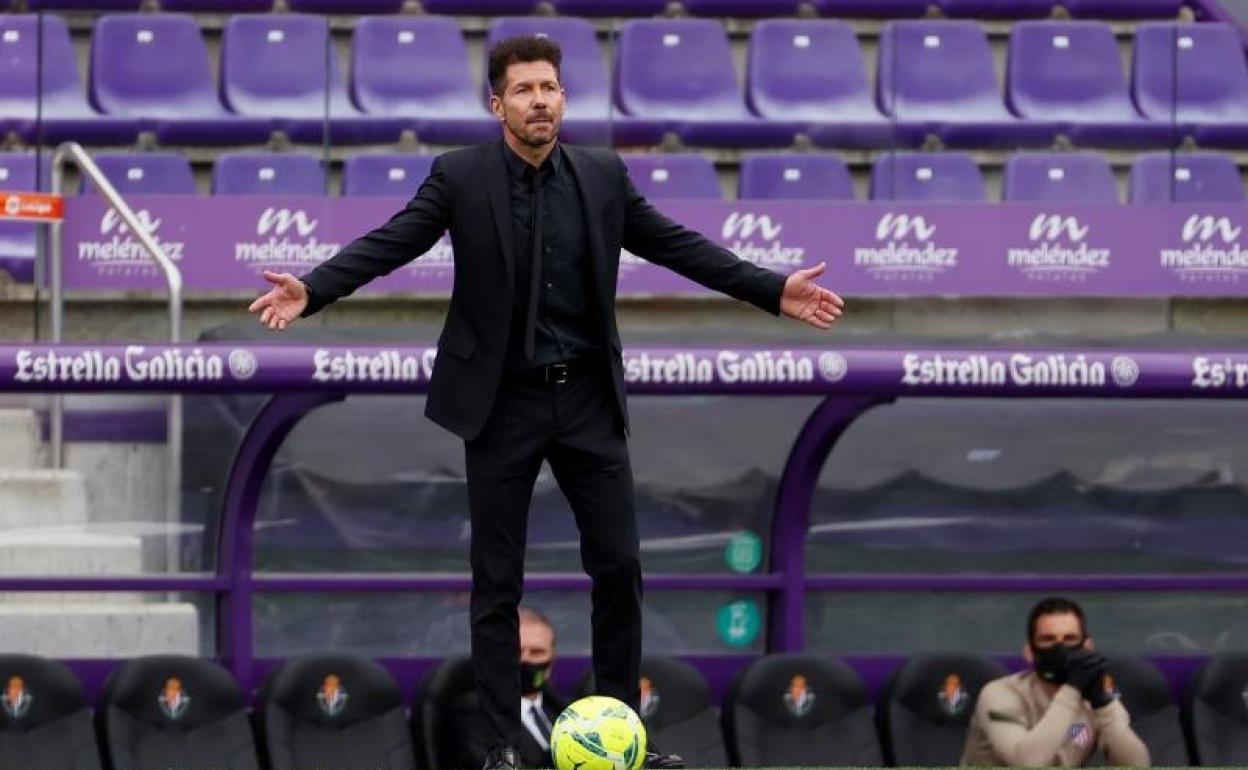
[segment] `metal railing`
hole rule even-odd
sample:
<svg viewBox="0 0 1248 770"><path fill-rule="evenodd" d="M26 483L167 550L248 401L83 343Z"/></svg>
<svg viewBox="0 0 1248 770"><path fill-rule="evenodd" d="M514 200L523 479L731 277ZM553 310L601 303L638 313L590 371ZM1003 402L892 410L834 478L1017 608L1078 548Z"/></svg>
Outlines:
<svg viewBox="0 0 1248 770"><path fill-rule="evenodd" d="M181 343L183 300L183 281L180 269L167 254L81 145L75 142L65 142L57 147L51 158L51 192L56 196L64 195L65 165L70 161L91 181L160 268L167 285L170 329L168 338L171 343ZM168 460L165 506L170 541L166 556L170 559L176 559L176 540L173 534L180 516L181 465L183 445L182 396L175 393L169 396L167 415L167 454ZM51 310L51 335L53 343L62 343L64 328L64 299L62 221L51 222L49 239ZM52 397L50 420L51 461L54 468L64 468L64 395L59 393Z"/></svg>

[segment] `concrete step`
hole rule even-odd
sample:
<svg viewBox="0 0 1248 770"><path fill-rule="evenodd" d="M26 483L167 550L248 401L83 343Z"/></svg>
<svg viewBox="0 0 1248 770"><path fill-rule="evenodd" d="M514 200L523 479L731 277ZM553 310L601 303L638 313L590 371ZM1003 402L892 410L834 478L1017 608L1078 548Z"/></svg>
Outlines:
<svg viewBox="0 0 1248 770"><path fill-rule="evenodd" d="M62 658L98 658L131 657L152 654L199 654L199 620L196 607L188 603L132 605L94 604L20 605L0 604L0 650Z"/></svg>
<svg viewBox="0 0 1248 770"><path fill-rule="evenodd" d="M0 408L0 469L18 470L23 469L33 469L41 467L42 451L40 429L37 417L33 410L13 408Z"/></svg>
<svg viewBox="0 0 1248 770"><path fill-rule="evenodd" d="M75 471L43 469L0 470L0 531L70 524L84 524L87 520L87 503L86 486L82 475Z"/></svg>
<svg viewBox="0 0 1248 770"><path fill-rule="evenodd" d="M0 575L25 576L139 575L143 572L142 541L138 536L53 530L20 530L0 533ZM0 603L13 604L142 604L146 595L136 592L81 593L69 592L0 592Z"/></svg>

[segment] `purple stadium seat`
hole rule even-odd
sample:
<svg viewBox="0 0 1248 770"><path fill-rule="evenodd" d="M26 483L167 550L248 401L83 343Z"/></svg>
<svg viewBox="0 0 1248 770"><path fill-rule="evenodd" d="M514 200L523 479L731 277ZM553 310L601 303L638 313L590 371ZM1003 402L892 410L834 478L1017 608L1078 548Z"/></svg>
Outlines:
<svg viewBox="0 0 1248 770"><path fill-rule="evenodd" d="M894 144L893 126L877 109L871 95L857 37L849 25L839 20L764 20L756 25L751 36L746 80L748 105L764 118L798 122L817 143L826 146L888 147Z"/></svg>
<svg viewBox="0 0 1248 770"><path fill-rule="evenodd" d="M79 10L92 11L137 11L142 0L28 0L28 6L31 11Z"/></svg>
<svg viewBox="0 0 1248 770"><path fill-rule="evenodd" d="M927 12L929 5L933 5L938 0L813 0L813 5L820 15L830 17L840 17L844 16L878 18L898 18L923 16Z"/></svg>
<svg viewBox="0 0 1248 770"><path fill-rule="evenodd" d="M663 123L630 118L613 110L610 98L609 78L593 25L585 19L541 16L499 18L490 26L488 46L510 37L524 35L546 35L561 47L562 57L561 78L567 94L567 109L560 135L572 143L631 145L655 145L663 139ZM483 86L488 98L490 84L484 82Z"/></svg>
<svg viewBox="0 0 1248 770"><path fill-rule="evenodd" d="M1212 146L1248 146L1248 64L1245 60L1242 40L1233 25L1218 23L1177 24L1149 22L1138 25L1133 63L1133 79L1136 102L1145 116L1158 121L1176 121L1183 134L1193 135L1200 144Z"/></svg>
<svg viewBox="0 0 1248 770"><path fill-rule="evenodd" d="M1173 18L1177 16L1183 4L1182 0L1062 0L1062 5L1076 17L1103 18Z"/></svg>
<svg viewBox="0 0 1248 770"><path fill-rule="evenodd" d="M1167 144L1174 132L1168 123L1144 120L1131 100L1114 33L1108 25L1093 21L1032 21L1016 23L1012 28L1007 71L1007 102L1014 112L1022 117L1055 121L1061 130L1078 144L1128 145L1133 146Z"/></svg>
<svg viewBox="0 0 1248 770"><path fill-rule="evenodd" d="M197 187L189 162L183 155L175 152L154 152L150 153L101 153L93 156L93 160L116 190L123 195L132 194L197 194ZM97 192L94 186L84 176L80 192L92 195Z"/></svg>
<svg viewBox="0 0 1248 770"><path fill-rule="evenodd" d="M939 0L940 7L945 16L956 17L1010 18L1026 18L1045 17L1050 15L1055 5L1059 5L1058 0Z"/></svg>
<svg viewBox="0 0 1248 770"><path fill-rule="evenodd" d="M834 154L747 154L742 158L737 199L854 200L855 196L851 177L844 161Z"/></svg>
<svg viewBox="0 0 1248 770"><path fill-rule="evenodd" d="M958 152L936 153L890 153L877 157L872 170L870 198L874 200L948 202L982 202L986 200L986 190L982 174L971 155Z"/></svg>
<svg viewBox="0 0 1248 770"><path fill-rule="evenodd" d="M798 12L800 0L681 0L681 4L686 11L695 16L734 17L792 16Z"/></svg>
<svg viewBox="0 0 1248 770"><path fill-rule="evenodd" d="M422 141L437 144L465 144L483 141L499 135L499 123L485 108L474 85L466 46L458 24L452 18L433 16L366 17L357 24L352 47L352 98L366 114L397 119L416 131Z"/></svg>
<svg viewBox="0 0 1248 770"><path fill-rule="evenodd" d="M37 252L37 225L10 221L0 221L0 270L6 271L15 281L27 283L33 281L35 260ZM38 186L36 157L34 153L0 153L0 191L35 191L40 187L47 189L46 174L41 185Z"/></svg>
<svg viewBox="0 0 1248 770"><path fill-rule="evenodd" d="M1159 152L1142 155L1133 162L1130 189L1130 202L1135 203L1202 203L1207 202L1240 203L1246 200L1242 177L1238 167L1230 156L1219 153L1177 154Z"/></svg>
<svg viewBox="0 0 1248 770"><path fill-rule="evenodd" d="M1004 175L1003 200L1018 202L1094 203L1118 203L1118 197L1113 172L1104 156L1094 153L1023 153L1012 156L1007 162Z"/></svg>
<svg viewBox="0 0 1248 770"><path fill-rule="evenodd" d="M271 10L274 4L273 0L161 0L160 5L162 11L195 13L202 12L240 13L247 12L266 12Z"/></svg>
<svg viewBox="0 0 1248 770"><path fill-rule="evenodd" d="M623 158L634 187L648 199L689 199L720 200L723 196L715 169L709 158L696 154L624 154Z"/></svg>
<svg viewBox="0 0 1248 770"><path fill-rule="evenodd" d="M422 0L421 4L424 10L430 13L462 15L467 14L494 15L520 15L533 12L539 0Z"/></svg>
<svg viewBox="0 0 1248 770"><path fill-rule="evenodd" d="M552 0L554 7L560 14L576 16L653 16L663 13L667 5L667 0Z"/></svg>
<svg viewBox="0 0 1248 770"><path fill-rule="evenodd" d="M900 133L921 136L935 132L949 145L1007 146L1050 144L1056 132L1056 126L1050 123L1018 119L1005 109L995 73L991 51L984 30L974 21L892 21L884 25L879 41L877 92L884 113L896 116Z"/></svg>
<svg viewBox="0 0 1248 770"><path fill-rule="evenodd" d="M273 119L275 125L300 142L322 142L325 138L327 110L329 119L330 141L345 143L386 142L396 140L403 127L402 122L392 118L361 115L347 99L325 18L306 15L261 14L232 17L224 28L221 58L221 89L226 105L240 115Z"/></svg>
<svg viewBox="0 0 1248 770"><path fill-rule="evenodd" d="M787 146L792 142L796 125L760 119L747 110L737 78L727 35L720 22L700 19L630 20L623 25L616 47L615 91L617 103L623 112L635 117L667 122L686 143L694 145L765 147Z"/></svg>
<svg viewBox="0 0 1248 770"><path fill-rule="evenodd" d="M318 196L326 194L326 173L319 159L310 155L295 153L223 153L218 157L214 169L212 184L212 193L218 195L310 195Z"/></svg>
<svg viewBox="0 0 1248 770"><path fill-rule="evenodd" d="M68 28L61 17L50 14L0 14L0 100L0 131L16 131L27 143L58 143L67 139L96 144L127 144L134 140L139 130L138 123L130 119L101 116L90 107L84 95Z"/></svg>
<svg viewBox="0 0 1248 770"><path fill-rule="evenodd" d="M362 154L348 157L343 166L343 196L374 195L413 196L430 171L434 156L425 154Z"/></svg>
<svg viewBox="0 0 1248 770"><path fill-rule="evenodd" d="M145 129L153 129L161 140L177 143L200 144L263 143L269 136L268 121L241 118L226 111L219 102L209 67L208 52L197 22L192 16L172 13L156 14L123 14L102 17L96 24L92 39L90 93L93 104L107 114L138 120Z"/></svg>
<svg viewBox="0 0 1248 770"><path fill-rule="evenodd" d="M287 0L292 11L307 13L397 13L401 8L404 0Z"/></svg>

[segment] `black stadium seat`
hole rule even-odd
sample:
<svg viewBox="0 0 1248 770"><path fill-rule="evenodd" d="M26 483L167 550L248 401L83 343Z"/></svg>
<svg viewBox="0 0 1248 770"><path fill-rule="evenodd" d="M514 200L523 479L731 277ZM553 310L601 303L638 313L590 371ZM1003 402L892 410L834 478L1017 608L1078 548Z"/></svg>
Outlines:
<svg viewBox="0 0 1248 770"><path fill-rule="evenodd" d="M409 770L415 766L415 757L400 689L389 672L374 661L339 653L299 657L286 662L270 675L261 689L257 703L258 724L267 766L272 770L312 770L317 767L338 770Z"/></svg>
<svg viewBox="0 0 1248 770"><path fill-rule="evenodd" d="M879 766L882 760L870 706L864 689L856 673L845 664L829 658L797 654L777 654L754 660L737 676L724 701L723 724L731 764L742 766Z"/></svg>
<svg viewBox="0 0 1248 770"><path fill-rule="evenodd" d="M1248 650L1216 654L1194 675L1185 694L1183 713L1184 724L1195 763L1204 766L1248 766L1248 687Z"/></svg>
<svg viewBox="0 0 1248 770"><path fill-rule="evenodd" d="M1169 687L1161 673L1150 661L1141 658L1126 656L1108 656L1110 682L1106 684L1116 692L1130 715L1132 728L1149 749L1151 765L1155 767L1191 766L1186 744L1181 727L1179 710L1171 698Z"/></svg>
<svg viewBox="0 0 1248 770"><path fill-rule="evenodd" d="M0 744L0 768L28 770L98 770L101 764L91 717L81 683L73 673L60 662L29 655L9 654L0 656Z"/></svg>
<svg viewBox="0 0 1248 770"><path fill-rule="evenodd" d="M420 766L432 770L458 770L480 767L485 755L479 740L471 739L480 723L471 660L466 656L447 657L426 675L416 695L412 711L413 732L417 742L424 750Z"/></svg>
<svg viewBox="0 0 1248 770"><path fill-rule="evenodd" d="M104 686L97 715L98 725L107 766L119 770L258 770L259 764L251 727L240 689L226 670L210 660L178 655L158 655L133 659L113 672Z"/></svg>
<svg viewBox="0 0 1248 770"><path fill-rule="evenodd" d="M1004 666L995 660L981 655L953 652L919 653L909 658L890 676L881 695L877 716L885 760L893 766L953 766L958 764L965 744L967 730L979 692L985 684L1008 673Z"/></svg>
<svg viewBox="0 0 1248 770"><path fill-rule="evenodd" d="M648 735L663 751L680 755L689 768L720 768L728 764L719 711L713 702L709 688L701 673L691 665L677 658L662 656L644 656L641 661L641 696L639 714L646 726ZM581 695L593 694L593 675L590 667L577 687Z"/></svg>

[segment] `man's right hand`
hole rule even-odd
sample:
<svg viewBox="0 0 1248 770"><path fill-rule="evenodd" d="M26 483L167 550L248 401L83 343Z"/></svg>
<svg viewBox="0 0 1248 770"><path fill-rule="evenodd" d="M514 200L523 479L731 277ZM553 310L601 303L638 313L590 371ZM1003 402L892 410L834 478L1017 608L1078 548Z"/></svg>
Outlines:
<svg viewBox="0 0 1248 770"><path fill-rule="evenodd" d="M298 319L308 304L308 294L305 285L297 278L289 273L276 273L265 271L263 275L264 279L274 285L272 289L254 301L248 308L249 312L260 312L260 322L266 325L272 330L283 331L288 324Z"/></svg>
<svg viewBox="0 0 1248 770"><path fill-rule="evenodd" d="M1066 682L1080 691L1083 696L1096 709L1113 699L1105 691L1105 683L1104 678L1108 668L1107 660L1100 653L1085 648L1070 652L1067 661Z"/></svg>

